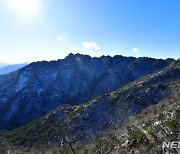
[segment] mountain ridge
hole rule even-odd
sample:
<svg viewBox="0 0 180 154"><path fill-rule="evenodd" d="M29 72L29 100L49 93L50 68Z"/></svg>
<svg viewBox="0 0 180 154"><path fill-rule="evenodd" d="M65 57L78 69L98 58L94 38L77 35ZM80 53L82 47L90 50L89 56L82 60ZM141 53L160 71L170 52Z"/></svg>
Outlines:
<svg viewBox="0 0 180 154"><path fill-rule="evenodd" d="M139 120L138 129L136 126L134 116L141 113L145 114L146 108L151 105L155 105L161 102L167 102L170 106L164 109L158 107L160 111L156 111L157 116L150 115L153 123L157 122L157 118L161 119L173 132L172 136L168 139L174 139L174 135L179 125L179 123L172 124L168 119L169 109L177 109L176 114L173 114L173 119L177 120L178 109L178 103L180 83L180 59L167 67L154 73L142 77L132 82L121 88L109 93L104 94L95 98L89 102L81 105L73 106L65 105L59 107L40 118L22 127L9 132L5 133L6 139L10 139L10 142L14 144L26 146L32 152L30 148L38 143L43 146L39 149L38 146L33 150L41 150L44 148L48 151L48 147L51 152L52 149L65 152L71 152L67 145L59 145L61 141L67 138L72 142L72 144L76 151L80 151L87 150L91 153L98 153L99 149L103 154L112 149L113 153L130 153L133 151L141 151L141 153L152 153L148 148L152 148L152 152L158 151L162 151L161 147L162 139L157 139L154 137L158 136L158 133L154 134L155 136L144 134L144 129L150 129L154 132L157 128L161 127L160 131L167 128L160 123L158 127L153 128L153 124L146 122L145 127L143 120ZM131 122L127 128L124 128L125 124L129 121ZM144 146L137 148L138 143L140 143ZM101 140L107 144L102 146ZM161 114L162 110L164 113L164 119ZM97 136L104 134L102 138ZM109 131L112 136L107 135ZM162 134L160 136L168 138ZM157 106L163 106L162 103ZM118 134L115 130L120 131ZM147 121L149 117L145 117ZM116 132L116 136L112 135ZM29 133L32 135L28 137ZM155 111L156 105L153 110ZM114 125L117 129L113 128ZM24 150L28 153L27 149ZM147 144L142 143L147 142ZM167 124L166 120L168 120Z"/></svg>
<svg viewBox="0 0 180 154"><path fill-rule="evenodd" d="M8 65L9 64L3 63L1 63L0 61L0 69Z"/></svg>
<svg viewBox="0 0 180 154"><path fill-rule="evenodd" d="M12 65L11 63L11 65L7 65L1 68L0 69L0 75L3 75L8 74L12 72L16 71L21 68L26 67L24 66L28 65L28 63L24 63L20 64L16 64Z"/></svg>
<svg viewBox="0 0 180 154"><path fill-rule="evenodd" d="M10 129L18 127L45 114L49 111L60 105L68 102L71 105L76 105L90 100L99 95L115 90L136 79L142 76L156 71L165 67L175 61L171 59L164 60L160 59L156 60L151 58L140 58L117 56L112 57L108 56L97 57L93 58L87 55L75 54L77 55L70 54L64 59L49 62L45 61L34 63L32 63L17 71L6 75L0 76L0 116L2 117L0 121L0 129Z"/></svg>

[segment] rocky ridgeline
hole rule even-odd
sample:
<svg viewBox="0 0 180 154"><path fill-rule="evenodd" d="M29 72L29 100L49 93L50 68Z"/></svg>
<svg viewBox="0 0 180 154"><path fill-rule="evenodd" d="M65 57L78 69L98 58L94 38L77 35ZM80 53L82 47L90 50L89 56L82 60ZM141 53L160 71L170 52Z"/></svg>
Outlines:
<svg viewBox="0 0 180 154"><path fill-rule="evenodd" d="M51 110L55 109L58 106L63 104L76 105L86 102L100 95L113 91L142 76L156 71L165 67L175 60L170 59L164 60L160 59L144 58L140 58L117 56L112 57L108 56L103 56L99 58L93 58L87 55L75 54L77 55L69 54L65 59L49 62L45 61L33 63L15 72L6 75L0 76L0 129L11 129L16 128L44 115Z"/></svg>

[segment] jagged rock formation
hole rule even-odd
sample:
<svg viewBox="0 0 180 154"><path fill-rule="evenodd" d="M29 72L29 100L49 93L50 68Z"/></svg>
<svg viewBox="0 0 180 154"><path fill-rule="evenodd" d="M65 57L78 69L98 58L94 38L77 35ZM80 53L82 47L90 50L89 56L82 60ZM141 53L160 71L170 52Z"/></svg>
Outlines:
<svg viewBox="0 0 180 154"><path fill-rule="evenodd" d="M18 127L43 115L58 106L64 104L74 105L86 102L97 96L115 90L136 79L142 76L153 72L163 68L175 60L170 59L164 60L160 59L144 58L139 58L116 56L112 57L108 56L103 56L99 58L91 58L90 56L77 54L76 55L70 54L64 59L56 61L46 62L47 61L33 63L15 72L6 75L0 76L0 129L10 129Z"/></svg>
<svg viewBox="0 0 180 154"><path fill-rule="evenodd" d="M179 118L180 82L180 59L172 64L165 68L152 74L150 74L132 82L121 88L110 93L104 94L84 104L73 106L65 105L59 107L40 118L22 127L12 131L2 133L2 143L7 143L11 146L5 148L12 148L12 151L22 151L26 153L31 153L34 151L42 152L43 150L51 152L59 151L62 153L72 153L68 145L60 145L60 142L64 139L68 138L72 144L77 153L101 153L103 154L109 152L114 153L150 153L161 152L161 145L164 140L168 140L170 141L179 139L179 125L180 127ZM149 105L150 107L146 109Z"/></svg>

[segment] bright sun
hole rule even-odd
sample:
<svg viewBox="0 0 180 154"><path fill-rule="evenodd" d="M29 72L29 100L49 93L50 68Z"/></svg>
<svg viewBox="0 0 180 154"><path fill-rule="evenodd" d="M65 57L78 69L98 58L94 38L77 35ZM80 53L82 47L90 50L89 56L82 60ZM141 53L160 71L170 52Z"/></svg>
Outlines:
<svg viewBox="0 0 180 154"><path fill-rule="evenodd" d="M19 14L23 17L28 17L36 15L38 11L38 9L40 5L40 4L39 0L8 0L8 5L11 9L12 10Z"/></svg>

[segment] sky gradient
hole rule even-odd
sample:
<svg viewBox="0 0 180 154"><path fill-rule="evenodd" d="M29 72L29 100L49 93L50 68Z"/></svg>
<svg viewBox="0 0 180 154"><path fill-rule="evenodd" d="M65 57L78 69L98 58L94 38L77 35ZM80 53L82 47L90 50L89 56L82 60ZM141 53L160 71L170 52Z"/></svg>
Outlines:
<svg viewBox="0 0 180 154"><path fill-rule="evenodd" d="M144 56L158 58L166 58L170 57L176 59L180 57L180 0L13 0L0 0L0 62L13 63L31 62L41 60L54 60L63 58L70 53L77 53L88 54L92 56L111 55L117 55L141 57Z"/></svg>

